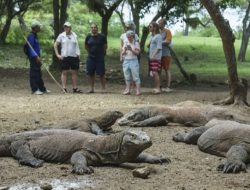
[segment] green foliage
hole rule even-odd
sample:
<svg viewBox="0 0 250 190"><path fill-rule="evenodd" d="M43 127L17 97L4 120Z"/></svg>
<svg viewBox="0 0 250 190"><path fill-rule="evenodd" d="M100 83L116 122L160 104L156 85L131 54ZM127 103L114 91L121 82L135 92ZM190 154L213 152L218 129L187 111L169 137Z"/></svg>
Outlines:
<svg viewBox="0 0 250 190"><path fill-rule="evenodd" d="M212 25L205 27L205 28L201 26L198 26L195 30L191 30L189 34L190 36L205 37L219 37L219 35L218 31L214 25Z"/></svg>
<svg viewBox="0 0 250 190"><path fill-rule="evenodd" d="M90 32L90 24L91 22L95 22L100 28L101 26L101 19L96 13L90 12L86 5L83 5L83 4L79 2L74 2L76 3L72 3L68 10L68 21L72 23L73 31L76 32L79 37L80 38L85 39L86 35Z"/></svg>

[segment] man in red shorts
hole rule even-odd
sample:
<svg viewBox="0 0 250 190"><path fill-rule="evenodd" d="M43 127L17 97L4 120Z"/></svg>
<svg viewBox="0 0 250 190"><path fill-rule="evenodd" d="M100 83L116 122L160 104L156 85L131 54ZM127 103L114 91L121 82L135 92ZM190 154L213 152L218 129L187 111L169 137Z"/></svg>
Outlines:
<svg viewBox="0 0 250 190"><path fill-rule="evenodd" d="M170 51L168 47L169 46L171 46L172 40L172 35L170 30L166 28L165 29L166 21L165 19L160 19L158 22L162 38L163 38L162 49L161 67L161 69L165 70L166 77L166 81L167 85L166 88L162 88L161 90L165 92L169 92L173 90L171 89L170 88L171 82L171 78L170 67L172 59L171 56Z"/></svg>

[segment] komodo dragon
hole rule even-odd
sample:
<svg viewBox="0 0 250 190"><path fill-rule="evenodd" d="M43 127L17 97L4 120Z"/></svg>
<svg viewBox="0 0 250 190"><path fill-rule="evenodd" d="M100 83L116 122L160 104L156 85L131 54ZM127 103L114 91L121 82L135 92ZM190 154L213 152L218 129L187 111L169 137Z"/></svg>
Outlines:
<svg viewBox="0 0 250 190"><path fill-rule="evenodd" d="M219 156L226 157L226 161L224 163L219 165L217 169L226 173L237 173L241 171L246 171L246 163L249 163L250 159L250 125L238 123L239 122L213 119L214 120L209 121L205 126L199 127L192 130L188 133L177 133L174 137L173 135L173 140L177 142L183 142L189 144L197 144L200 150L207 153Z"/></svg>
<svg viewBox="0 0 250 190"><path fill-rule="evenodd" d="M196 102L191 101L187 101L180 104L180 103L173 106L152 106L140 108L135 109L129 112L119 119L118 118L118 123L121 127L126 125L134 127L155 126L163 126L168 124L168 122L171 122L183 124L187 126L192 126L197 127L206 124L210 120L214 118L236 120L241 121L241 117L240 115L230 111L225 108L220 107L212 105L207 105ZM243 115L242 120L244 120Z"/></svg>
<svg viewBox="0 0 250 190"><path fill-rule="evenodd" d="M123 115L124 114L119 111L108 111L101 115L93 118L91 119L82 119L78 120L68 121L53 125L48 128L49 127L45 127L45 129L54 128L66 129L75 130L86 132L90 132L97 135L101 135L108 132L112 130L112 126L116 121L119 118L123 116Z"/></svg>
<svg viewBox="0 0 250 190"><path fill-rule="evenodd" d="M94 169L90 166L107 165L119 165L126 162L138 162L157 163L170 162L169 158L162 158L141 152L153 145L150 138L145 132L130 129L114 134L107 136L100 136L92 134L73 130L59 129L52 129L50 130L43 130L29 131L1 137L0 140L0 156L11 156L18 160L20 164L35 167L41 167L44 161L48 162L65 163L70 162L73 167L72 172L77 174L92 173Z"/></svg>

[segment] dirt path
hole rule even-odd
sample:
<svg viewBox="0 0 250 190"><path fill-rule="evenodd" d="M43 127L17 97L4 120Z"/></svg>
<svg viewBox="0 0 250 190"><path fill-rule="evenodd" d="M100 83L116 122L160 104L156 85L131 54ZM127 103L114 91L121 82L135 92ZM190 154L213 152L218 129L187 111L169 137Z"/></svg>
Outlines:
<svg viewBox="0 0 250 190"><path fill-rule="evenodd" d="M44 167L36 169L19 165L13 158L0 158L0 186L8 186L19 183L31 183L38 184L42 182L51 182L57 180L61 180L56 186L60 189L59 183L62 185L68 181L81 182L85 181L87 188L82 183L80 188L77 186L71 187L74 189L100 189L123 190L128 189L143 190L170 189L191 190L244 189L250 189L250 173L230 174L226 174L216 171L216 166L224 160L221 158L200 152L196 146L173 142L172 137L176 132L191 129L178 126L171 126L171 127L143 128L153 139L153 146L146 151L150 153L169 157L173 162L168 165L150 165L157 170L157 174L151 174L148 179L144 179L134 178L131 171L122 168L106 167L95 167L95 173L91 175L77 176L70 173L71 169L70 165L62 164L53 164L45 163ZM16 132L28 130L65 120L96 116L100 114L104 111L116 109L125 113L133 108L149 105L173 104L181 101L190 100L198 101L208 103L225 97L228 93L227 87L223 86L198 85L197 87L176 87L174 91L168 94L152 95L150 88L142 87L142 95L138 97L134 95L128 96L121 95L124 86L108 83L107 93L98 92L99 86L97 82L97 93L91 94L62 94L58 88L47 76L45 77L46 85L53 93L40 96L31 95L26 77L27 73L23 73L1 73L0 85L1 89L0 94L0 129L1 135L10 134ZM87 87L84 78L80 83L80 88L87 92ZM122 130L116 123L113 129Z"/></svg>

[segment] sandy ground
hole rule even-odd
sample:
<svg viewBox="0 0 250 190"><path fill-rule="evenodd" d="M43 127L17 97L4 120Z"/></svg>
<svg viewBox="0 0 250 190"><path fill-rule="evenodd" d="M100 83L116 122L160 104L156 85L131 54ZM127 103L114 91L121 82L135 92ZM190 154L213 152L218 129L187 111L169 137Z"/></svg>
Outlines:
<svg viewBox="0 0 250 190"><path fill-rule="evenodd" d="M0 157L0 187L11 186L17 184L25 184L22 188L18 187L10 189L28 189L27 183L33 184L32 189L36 189L35 186L45 182L53 184L54 189L83 189L140 190L159 190L163 189L198 190L250 189L250 173L230 174L223 174L215 169L224 159L201 152L196 146L173 142L172 137L176 132L186 130L191 130L191 128L177 126L169 126L153 128L154 127L142 128L153 138L153 146L144 151L153 154L168 157L172 160L172 164L155 165L143 164L155 168L157 172L150 175L148 179L142 179L133 177L131 170L113 167L95 167L95 174L79 176L71 174L71 166L66 164L57 164L45 163L43 167L36 169L19 165L17 161L12 158ZM229 94L227 86L217 85L199 84L195 87L176 86L174 92L157 95L152 95L151 88L145 87L142 88L142 95L138 97L134 95L128 96L120 95L123 90L123 86L113 82L108 82L107 93L101 93L99 89L99 80L97 84L96 94L63 94L48 76L44 77L45 82L48 89L52 90L52 94L47 94L40 96L31 95L27 78L27 71L21 71L0 70L1 75L0 82L0 129L1 135L5 135L27 130L30 130L50 124L68 120L83 118L87 118L99 115L105 111L110 110L118 110L125 113L134 108L149 105L154 105L173 104L187 100L191 100L208 103L224 98ZM81 90L87 91L86 79L82 78L79 82ZM122 130L116 123L113 128L116 130ZM75 183L75 186L66 185L70 182Z"/></svg>

